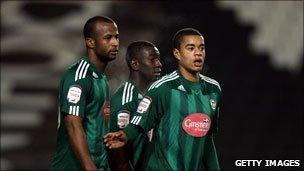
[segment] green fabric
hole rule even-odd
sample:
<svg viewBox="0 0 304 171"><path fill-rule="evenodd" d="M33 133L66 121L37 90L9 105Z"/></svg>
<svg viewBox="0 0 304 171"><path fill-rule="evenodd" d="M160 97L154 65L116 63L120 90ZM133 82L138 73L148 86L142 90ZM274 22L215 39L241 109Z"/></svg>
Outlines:
<svg viewBox="0 0 304 171"><path fill-rule="evenodd" d="M122 84L114 94L111 99L111 132L117 131L123 129L130 121L130 119L136 111L139 102L142 98L142 96L140 92L138 87L130 81L127 81ZM140 162L142 157L141 158L143 148L145 148L145 144L148 143L148 138L146 134L142 133L137 135L132 144L128 144L127 147L128 154L130 155L132 167L136 169L137 167L138 162Z"/></svg>
<svg viewBox="0 0 304 171"><path fill-rule="evenodd" d="M213 137L212 135L207 135L206 140L207 138L206 143L205 150L203 160L205 167L209 170L215 171L220 170L219 165L219 163L215 146L214 142Z"/></svg>
<svg viewBox="0 0 304 171"><path fill-rule="evenodd" d="M221 92L219 84L214 80L200 74L200 80L196 83L185 80L179 72L175 71L152 84L144 98L139 105L136 113L131 120L131 124L128 125L125 130L130 141L135 134L134 129L140 130L142 129L146 132L152 128L154 128L152 141L149 145L145 154L142 166L142 170L202 170L203 164L207 169L214 168L218 168L218 160L216 155L211 155L216 153L215 148L213 143L209 143L208 136L217 132L219 104ZM191 128L191 134L183 128L183 124L189 126L186 121L194 119L195 114L199 114L200 118L199 122L202 126L204 119L208 118L210 129L199 137L197 137L192 133L195 128Z"/></svg>
<svg viewBox="0 0 304 171"><path fill-rule="evenodd" d="M59 90L59 109L60 113L58 120L57 140L56 151L52 161L52 170L64 170L68 169L75 170L82 170L79 161L74 154L69 143L63 115L74 115L82 118L84 131L87 139L88 148L92 158L97 167L102 170L108 169L108 161L105 147L101 140L102 136L109 132L110 126L109 118L105 114L109 101L109 91L108 82L106 76L98 72L94 66L86 57L83 57L74 64L69 67L64 74L61 80ZM72 101L69 97L71 88L75 87L81 90L80 97L73 99L76 101Z"/></svg>

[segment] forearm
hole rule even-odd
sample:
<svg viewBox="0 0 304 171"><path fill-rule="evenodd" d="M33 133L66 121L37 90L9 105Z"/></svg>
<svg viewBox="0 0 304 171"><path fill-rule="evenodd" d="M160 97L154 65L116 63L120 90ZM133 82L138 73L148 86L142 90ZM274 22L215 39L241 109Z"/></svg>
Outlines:
<svg viewBox="0 0 304 171"><path fill-rule="evenodd" d="M89 170L93 170L97 169L89 153L88 147L85 134L83 130L82 125L78 123L68 123L67 125L67 129L69 140L70 143L73 151L77 158L79 159L80 163L84 169Z"/></svg>
<svg viewBox="0 0 304 171"><path fill-rule="evenodd" d="M129 124L123 131L125 132L127 138L127 142L130 143L133 141L134 141L135 138L137 138L141 130L138 128L140 127L133 124Z"/></svg>
<svg viewBox="0 0 304 171"><path fill-rule="evenodd" d="M129 156L127 152L126 146L116 149L109 150L109 156L111 163L111 168L112 170L123 171L130 171L132 170L131 165L129 160Z"/></svg>
<svg viewBox="0 0 304 171"><path fill-rule="evenodd" d="M214 140L212 135L207 135L206 143L204 151L203 163L204 163L206 169L209 170L213 171L216 170L220 170L218 158L215 145L214 142Z"/></svg>

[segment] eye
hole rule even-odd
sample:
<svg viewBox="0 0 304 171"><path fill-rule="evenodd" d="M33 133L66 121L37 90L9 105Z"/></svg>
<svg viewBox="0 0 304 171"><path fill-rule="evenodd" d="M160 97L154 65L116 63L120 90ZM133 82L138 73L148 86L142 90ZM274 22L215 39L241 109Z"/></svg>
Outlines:
<svg viewBox="0 0 304 171"><path fill-rule="evenodd" d="M150 60L153 62L155 62L160 61L160 57L155 57Z"/></svg>
<svg viewBox="0 0 304 171"><path fill-rule="evenodd" d="M105 36L104 39L108 40L112 39L111 38L110 34L109 36Z"/></svg>
<svg viewBox="0 0 304 171"><path fill-rule="evenodd" d="M192 51L194 50L194 47L188 47L187 50Z"/></svg>
<svg viewBox="0 0 304 171"><path fill-rule="evenodd" d="M204 51L205 49L205 47L203 46L199 48L201 50L199 51Z"/></svg>
<svg viewBox="0 0 304 171"><path fill-rule="evenodd" d="M149 61L151 61L151 63L155 63L156 59L157 58L153 58Z"/></svg>

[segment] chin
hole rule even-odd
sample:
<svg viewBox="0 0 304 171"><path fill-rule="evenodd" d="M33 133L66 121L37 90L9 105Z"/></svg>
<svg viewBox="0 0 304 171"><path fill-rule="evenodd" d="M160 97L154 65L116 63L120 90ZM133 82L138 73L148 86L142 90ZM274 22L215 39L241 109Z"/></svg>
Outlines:
<svg viewBox="0 0 304 171"><path fill-rule="evenodd" d="M112 61L116 59L117 55L109 55L108 57L108 61Z"/></svg>
<svg viewBox="0 0 304 171"><path fill-rule="evenodd" d="M152 80L152 81L156 81L160 78L162 77L160 76L154 76Z"/></svg>
<svg viewBox="0 0 304 171"><path fill-rule="evenodd" d="M202 67L195 67L191 69L192 71L196 72L200 72L202 69Z"/></svg>

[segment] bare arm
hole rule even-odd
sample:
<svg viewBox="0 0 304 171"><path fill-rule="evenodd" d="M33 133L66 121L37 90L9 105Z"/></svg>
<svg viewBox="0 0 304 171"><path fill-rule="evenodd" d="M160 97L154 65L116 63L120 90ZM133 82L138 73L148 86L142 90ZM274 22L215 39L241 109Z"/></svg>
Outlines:
<svg viewBox="0 0 304 171"><path fill-rule="evenodd" d="M86 139L86 136L83 129L82 122L82 118L80 117L75 116L71 115L67 115L65 118L65 123L70 143L73 151L79 160L82 167L86 170L97 170L97 168L94 163L90 156Z"/></svg>

